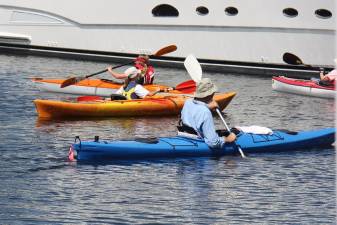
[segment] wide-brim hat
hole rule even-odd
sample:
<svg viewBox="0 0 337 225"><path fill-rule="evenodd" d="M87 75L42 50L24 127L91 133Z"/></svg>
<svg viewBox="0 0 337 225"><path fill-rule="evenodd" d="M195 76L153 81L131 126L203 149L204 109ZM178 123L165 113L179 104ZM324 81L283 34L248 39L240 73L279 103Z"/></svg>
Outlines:
<svg viewBox="0 0 337 225"><path fill-rule="evenodd" d="M199 83L198 81L197 86L196 91L194 97L199 98L204 98L213 94L218 91L218 89L214 83L208 78L203 78Z"/></svg>
<svg viewBox="0 0 337 225"><path fill-rule="evenodd" d="M129 79L132 79L138 76L139 73L140 75L141 71L142 70L139 70L135 67L131 67L127 69L127 71L126 69L124 73L128 76Z"/></svg>

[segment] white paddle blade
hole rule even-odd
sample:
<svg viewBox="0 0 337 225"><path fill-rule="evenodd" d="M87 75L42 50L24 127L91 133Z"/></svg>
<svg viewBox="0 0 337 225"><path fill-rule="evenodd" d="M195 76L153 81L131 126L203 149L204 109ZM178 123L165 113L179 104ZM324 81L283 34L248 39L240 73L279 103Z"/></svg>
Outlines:
<svg viewBox="0 0 337 225"><path fill-rule="evenodd" d="M184 65L188 73L192 79L193 80L197 83L198 82L202 79L202 71L201 67L199 63L195 57L195 56L191 54L187 56L184 62Z"/></svg>

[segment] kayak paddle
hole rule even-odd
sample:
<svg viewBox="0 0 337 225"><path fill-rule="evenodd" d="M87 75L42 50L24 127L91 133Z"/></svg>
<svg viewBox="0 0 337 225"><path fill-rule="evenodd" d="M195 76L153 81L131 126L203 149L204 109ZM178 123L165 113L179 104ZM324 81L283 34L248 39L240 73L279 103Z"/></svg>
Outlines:
<svg viewBox="0 0 337 225"><path fill-rule="evenodd" d="M196 83L200 81L202 77L202 71L201 67L199 63L195 57L195 56L191 54L187 56L184 62L184 65L187 71L190 76Z"/></svg>
<svg viewBox="0 0 337 225"><path fill-rule="evenodd" d="M287 53L284 53L283 57L283 61L287 63L287 64L294 65L303 65L303 63L301 59L295 55L291 53L285 52Z"/></svg>
<svg viewBox="0 0 337 225"><path fill-rule="evenodd" d="M283 61L287 63L287 64L294 65L302 65L307 67L311 67L312 69L312 66L307 64L304 64L302 60L297 56L291 53L285 52L287 53L284 53L283 57Z"/></svg>
<svg viewBox="0 0 337 225"><path fill-rule="evenodd" d="M177 90L182 92L185 93L191 93L195 91L196 87L195 82L192 80L188 80L179 84L175 87L173 87L173 90ZM104 98L100 96L88 95L84 95L86 96L80 96L75 99L79 102L82 101L91 101L104 100ZM159 92L163 92L165 91L161 91Z"/></svg>
<svg viewBox="0 0 337 225"><path fill-rule="evenodd" d="M175 87L172 89L176 90L186 93L190 93L195 92L196 88L196 84L194 80L190 80L183 82L179 84Z"/></svg>
<svg viewBox="0 0 337 225"><path fill-rule="evenodd" d="M319 72L323 71L324 73L324 67L320 67L318 68L308 64L304 64L302 60L297 56L291 53L288 53L288 52L284 54L283 57L284 62L285 62L291 65L301 65L307 67L308 67L315 70L319 70Z"/></svg>
<svg viewBox="0 0 337 225"><path fill-rule="evenodd" d="M216 111L219 116L221 119L227 131L230 132L230 130L220 111L217 107L216 110ZM246 157L239 145L237 145L238 151L239 151L242 158L245 158Z"/></svg>
<svg viewBox="0 0 337 225"><path fill-rule="evenodd" d="M68 86L73 85L79 82L88 78L105 72L109 70L108 69L104 69L95 73L84 76L72 77L63 81L63 83L59 86L62 88L64 88ZM174 45L170 45L163 48L162 48L152 55L149 56L161 56L172 52L176 50L178 46ZM134 61L123 64L111 68L114 69L124 66L129 65L134 63Z"/></svg>
<svg viewBox="0 0 337 225"><path fill-rule="evenodd" d="M194 55L191 54L187 56L184 62L184 65L188 73L195 82L197 83L201 80L202 76L202 71L200 63L197 60ZM225 126L226 130L230 132L230 130L228 127L226 122L221 114L219 109L217 107L216 111L220 117ZM242 150L239 145L238 145L234 142L235 143L242 158L245 158L245 156Z"/></svg>

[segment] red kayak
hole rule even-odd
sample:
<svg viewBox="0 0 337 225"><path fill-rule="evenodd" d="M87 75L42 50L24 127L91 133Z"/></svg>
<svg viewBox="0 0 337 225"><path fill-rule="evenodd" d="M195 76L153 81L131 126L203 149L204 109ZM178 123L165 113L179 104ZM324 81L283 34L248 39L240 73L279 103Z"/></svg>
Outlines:
<svg viewBox="0 0 337 225"><path fill-rule="evenodd" d="M308 80L300 79L289 78L282 76L274 76L272 79L272 88L277 91L297 94L317 97L326 98L335 98L336 94L336 88L333 86L325 86L319 85L317 81Z"/></svg>

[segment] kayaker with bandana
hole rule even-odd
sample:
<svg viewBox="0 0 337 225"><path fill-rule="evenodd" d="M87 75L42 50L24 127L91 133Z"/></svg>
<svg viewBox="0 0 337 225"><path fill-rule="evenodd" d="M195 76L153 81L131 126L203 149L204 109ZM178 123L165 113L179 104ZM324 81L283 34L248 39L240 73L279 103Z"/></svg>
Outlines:
<svg viewBox="0 0 337 225"><path fill-rule="evenodd" d="M130 67L123 73L128 76L127 77L124 82L124 83L121 87L116 93L116 94L120 94L126 97L128 100L133 99L137 99L144 98L148 96L152 96L159 92L160 90L154 91L156 92L151 92L146 89L140 84L137 82L139 82L138 78L142 72L135 67Z"/></svg>
<svg viewBox="0 0 337 225"><path fill-rule="evenodd" d="M222 148L225 142L234 142L236 138L236 135L229 131L225 138L219 137L215 130L214 122L211 110L212 111L220 107L217 103L213 98L215 92L217 92L217 87L213 84L209 78L204 78L199 82L197 84L197 88L193 99L188 99L185 103L183 108L181 112L181 125L189 130L194 131L199 137L203 138L206 144L211 148Z"/></svg>
<svg viewBox="0 0 337 225"><path fill-rule="evenodd" d="M149 56L144 54L143 55L139 55L135 60L135 67L140 70L142 71L142 76L139 77L139 83L144 84L142 85L149 84L153 84L155 72L153 66L149 64Z"/></svg>
<svg viewBox="0 0 337 225"><path fill-rule="evenodd" d="M141 75L137 78L139 79L138 83L143 85L148 84L153 84L155 72L153 66L149 64L149 56L144 54L140 54L134 61L134 67L140 70L141 71ZM128 76L124 73L118 73L112 70L112 66L111 66L107 68L110 73L114 78L119 79L126 79L127 77Z"/></svg>

